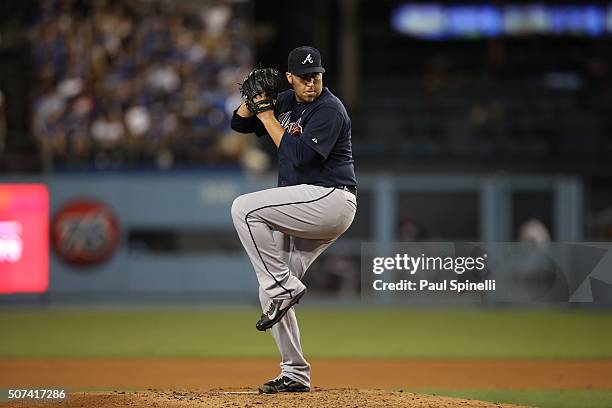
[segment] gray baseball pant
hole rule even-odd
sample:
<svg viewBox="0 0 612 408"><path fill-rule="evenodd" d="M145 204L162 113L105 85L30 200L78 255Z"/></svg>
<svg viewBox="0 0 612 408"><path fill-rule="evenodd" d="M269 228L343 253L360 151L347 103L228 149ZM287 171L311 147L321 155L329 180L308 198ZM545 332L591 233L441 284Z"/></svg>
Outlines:
<svg viewBox="0 0 612 408"><path fill-rule="evenodd" d="M335 188L302 184L297 186L279 187L242 195L234 200L231 212L234 224L240 239L254 267L259 284L259 294L262 310L266 307L270 299L288 299L304 290L305 286L301 281L307 269L321 253L349 228L356 213L356 197L349 192ZM300 342L300 334L295 312L291 308L282 320L270 329L281 355L281 374L310 387L310 365L304 358Z"/></svg>

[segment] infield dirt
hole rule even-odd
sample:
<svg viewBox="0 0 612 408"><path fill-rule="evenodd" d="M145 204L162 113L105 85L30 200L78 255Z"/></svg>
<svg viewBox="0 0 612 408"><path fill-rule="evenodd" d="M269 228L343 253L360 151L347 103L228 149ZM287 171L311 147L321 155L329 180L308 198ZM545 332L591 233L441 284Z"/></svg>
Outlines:
<svg viewBox="0 0 612 408"><path fill-rule="evenodd" d="M13 402L0 404L6 407L100 407L105 408L126 407L277 407L444 407L513 407L513 405L400 392L400 388L484 389L612 389L612 361L576 360L402 360L333 359L313 360L313 391L309 393L273 395L259 395L256 390L258 384L277 375L278 363L270 359L0 359L0 388L61 388L69 390L69 399L58 404L52 403Z"/></svg>
<svg viewBox="0 0 612 408"><path fill-rule="evenodd" d="M28 404L27 407L48 407L57 406L74 408L87 407L94 407L115 408L128 406L133 408L160 407L184 408L193 407L242 407L246 408L265 407L288 408L311 407L403 407L426 408L437 407L444 408L451 407L474 408L508 408L520 407L515 405L433 396L403 392L393 392L377 390L335 389L321 389L317 388L308 393L267 395L251 394L242 394L238 392L253 392L248 390L238 391L229 391L221 390L202 392L151 391L141 392L85 393L71 394L70 399L61 403L46 403ZM5 406L23 408L25 404L19 403L12 403Z"/></svg>

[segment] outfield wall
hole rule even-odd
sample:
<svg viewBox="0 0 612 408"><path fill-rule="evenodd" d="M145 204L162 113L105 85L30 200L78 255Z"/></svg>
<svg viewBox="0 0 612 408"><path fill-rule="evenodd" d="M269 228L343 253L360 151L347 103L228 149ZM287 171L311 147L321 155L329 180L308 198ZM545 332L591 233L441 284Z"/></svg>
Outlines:
<svg viewBox="0 0 612 408"><path fill-rule="evenodd" d="M256 283L251 267L240 246L232 226L230 210L233 199L240 194L274 186L275 178L248 179L237 173L173 173L168 175L150 174L115 174L53 175L40 178L11 177L1 180L7 183L41 182L49 189L52 233L60 213L75 202L93 201L106 207L116 219L116 248L99 263L68 261L59 254L58 245L86 257L111 234L99 226L83 219L68 225L77 231L61 244L55 243L51 251L49 295L77 295L82 296L110 294L127 297L137 294L207 297L254 295ZM388 242L404 240L401 224L408 218L431 233L423 239L497 242L514 240L517 202L530 194L545 198L539 212L548 219L553 239L557 241L580 241L583 229L582 182L574 177L480 175L394 176L387 174L370 174L360 176L358 214L352 228L330 249L329 253L359 258L362 242Z"/></svg>

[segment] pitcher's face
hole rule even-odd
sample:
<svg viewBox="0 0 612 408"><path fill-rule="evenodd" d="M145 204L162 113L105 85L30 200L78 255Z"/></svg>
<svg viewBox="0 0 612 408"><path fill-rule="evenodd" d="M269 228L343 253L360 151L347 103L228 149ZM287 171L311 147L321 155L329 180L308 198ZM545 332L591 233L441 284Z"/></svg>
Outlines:
<svg viewBox="0 0 612 408"><path fill-rule="evenodd" d="M313 102L315 100L321 95L323 87L323 80L322 82L323 74L321 73L311 73L299 75L290 73L286 73L287 79L290 84L293 88L298 102L307 103Z"/></svg>

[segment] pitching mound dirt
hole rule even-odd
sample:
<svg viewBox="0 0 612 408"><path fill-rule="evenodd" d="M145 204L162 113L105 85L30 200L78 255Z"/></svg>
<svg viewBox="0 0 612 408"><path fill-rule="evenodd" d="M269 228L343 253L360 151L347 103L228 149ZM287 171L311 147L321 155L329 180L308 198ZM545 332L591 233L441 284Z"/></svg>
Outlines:
<svg viewBox="0 0 612 408"><path fill-rule="evenodd" d="M473 408L515 408L520 407L516 405L424 395L405 392L392 392L379 390L325 389L316 388L310 393L262 395L252 390L220 390L200 392L194 391L157 391L153 390L136 392L71 393L68 400L56 403L12 402L3 406L8 408L39 407L76 407L108 408L129 407L133 408L166 407L184 408L188 407L261 408L267 407L282 408L321 407L406 407L413 408L450 407Z"/></svg>

